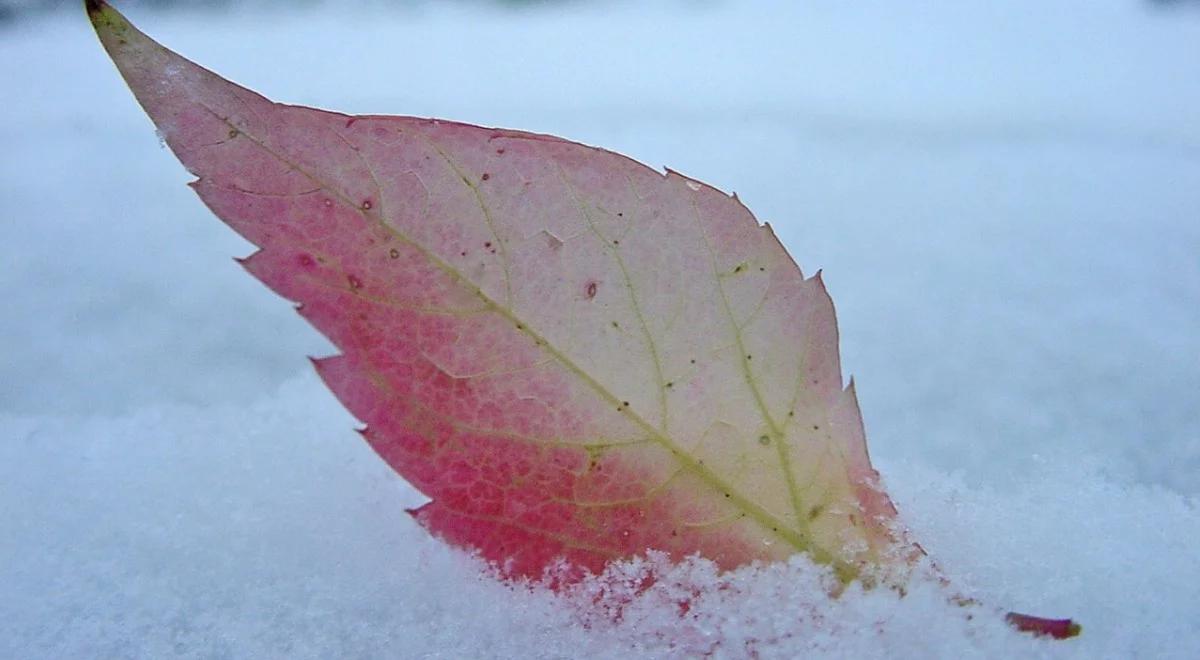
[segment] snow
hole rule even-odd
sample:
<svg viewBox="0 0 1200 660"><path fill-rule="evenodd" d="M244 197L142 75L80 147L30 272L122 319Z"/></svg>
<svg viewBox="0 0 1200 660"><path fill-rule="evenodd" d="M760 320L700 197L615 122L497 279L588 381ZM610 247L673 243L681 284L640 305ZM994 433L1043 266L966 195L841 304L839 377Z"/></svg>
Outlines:
<svg viewBox="0 0 1200 660"><path fill-rule="evenodd" d="M227 13L130 11L148 33L211 68L278 99L351 111L429 115L553 133L620 151L734 191L779 234L807 273L821 268L839 310L845 370L855 375L875 461L905 521L954 586L918 579L903 599L886 590L824 598L821 572L803 560L716 577L702 561L663 571L656 587L626 606L619 624L586 615L587 592L561 599L538 588L498 584L469 557L427 537L403 511L423 500L373 455L302 357L330 352L327 343L229 259L250 248L208 214L103 55L80 12L9 24L0 31L0 64L7 97L0 111L0 300L0 600L0 657L673 657L711 651L719 656L948 657L1193 657L1200 640L1200 207L1200 13L1112 0L930 2L915 3L598 3L504 10L476 3L351 11L330 3L276 17L266 7ZM1037 640L1008 631L993 608L1079 619L1085 634L1066 643ZM672 604L680 593L694 594L687 618ZM946 602L955 593L983 603L967 609Z"/></svg>

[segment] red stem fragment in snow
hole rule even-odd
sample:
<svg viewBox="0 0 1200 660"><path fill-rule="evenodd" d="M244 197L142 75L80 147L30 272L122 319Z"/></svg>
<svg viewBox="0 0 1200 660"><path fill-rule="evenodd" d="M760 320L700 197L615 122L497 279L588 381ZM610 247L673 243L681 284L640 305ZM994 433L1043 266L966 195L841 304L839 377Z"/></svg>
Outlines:
<svg viewBox="0 0 1200 660"><path fill-rule="evenodd" d="M1037 636L1047 636L1057 639L1066 639L1079 635L1082 629L1079 624L1070 619L1047 619L1018 613L1010 612L1005 617L1008 623L1023 632L1031 633Z"/></svg>

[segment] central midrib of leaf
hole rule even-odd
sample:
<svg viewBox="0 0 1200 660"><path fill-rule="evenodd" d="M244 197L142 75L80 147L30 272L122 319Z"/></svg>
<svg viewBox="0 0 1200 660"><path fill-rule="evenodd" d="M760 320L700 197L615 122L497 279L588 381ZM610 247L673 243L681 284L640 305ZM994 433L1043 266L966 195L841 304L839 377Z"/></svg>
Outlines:
<svg viewBox="0 0 1200 660"><path fill-rule="evenodd" d="M508 320L513 328L525 334L562 366L581 380L606 402L617 409L646 433L648 437L671 453L681 466L693 473L715 493L726 497L727 501L759 524L763 529L772 533L800 552L808 552L816 562L832 565L843 580L857 576L859 569L838 559L827 550L816 545L801 531L793 529L767 510L730 486L716 473L691 456L675 441L628 407L622 405L623 401L510 310L494 300L453 266L385 221L380 214L361 207L335 187L265 144L262 140L230 122L228 118L201 104L210 114L251 141L272 157L308 178L368 221L377 224L392 236L415 249L432 264L473 293L493 312ZM764 416L770 422L752 378L743 364L743 369ZM794 479L788 469L790 494L796 502ZM359 153L359 158L375 179L373 169ZM384 197L375 178L379 198ZM340 135L352 147L348 139Z"/></svg>

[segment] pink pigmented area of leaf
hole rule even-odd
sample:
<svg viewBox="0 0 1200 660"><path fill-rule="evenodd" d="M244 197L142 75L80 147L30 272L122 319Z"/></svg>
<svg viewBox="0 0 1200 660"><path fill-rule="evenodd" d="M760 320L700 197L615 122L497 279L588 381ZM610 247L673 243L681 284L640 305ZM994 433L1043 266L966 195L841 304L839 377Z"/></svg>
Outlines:
<svg viewBox="0 0 1200 660"><path fill-rule="evenodd" d="M368 426L363 435L380 456L435 501L416 511L415 519L449 541L473 548L509 576L537 578L559 557L590 572L599 572L610 559L636 555L653 546L679 557L703 550L721 564L731 567L767 556L723 528L707 529L688 524L729 514L689 502L686 477L663 475L651 460L634 465L612 454L595 458L584 448L567 443L551 446L515 436L539 431L537 420L552 416L544 423L566 436L573 426L552 407L531 404L530 409L512 414L502 403L510 398L442 375L426 363L399 367L395 389L378 387L347 355L315 361L319 372L328 385ZM676 525L663 540L646 524L647 520ZM432 411L434 406L460 408L460 415L453 418ZM511 377L500 381L504 388L515 386ZM551 397L554 387L540 394ZM388 352L399 361L398 351Z"/></svg>

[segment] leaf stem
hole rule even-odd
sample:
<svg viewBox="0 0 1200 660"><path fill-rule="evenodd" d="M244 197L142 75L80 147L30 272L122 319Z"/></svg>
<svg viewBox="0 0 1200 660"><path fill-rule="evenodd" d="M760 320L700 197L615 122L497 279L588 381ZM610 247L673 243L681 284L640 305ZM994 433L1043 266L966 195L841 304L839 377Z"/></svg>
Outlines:
<svg viewBox="0 0 1200 660"><path fill-rule="evenodd" d="M1079 635L1082 630L1082 626L1071 619L1049 619L1009 611L1005 616L1007 622L1021 632L1027 632L1039 637L1048 636L1057 639L1068 639Z"/></svg>

